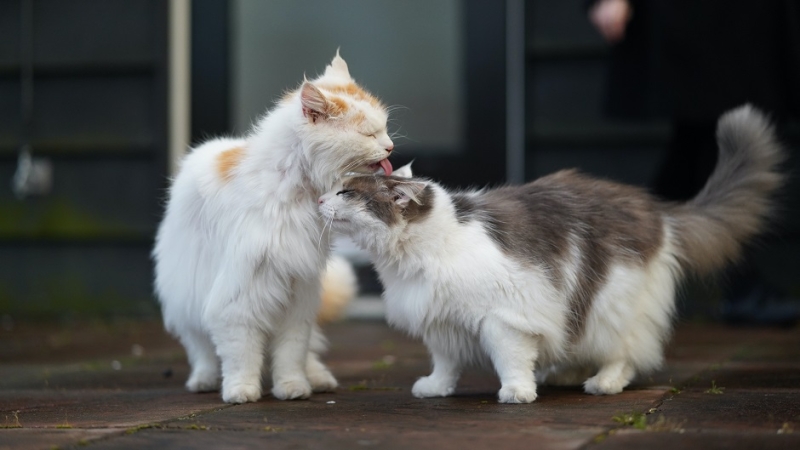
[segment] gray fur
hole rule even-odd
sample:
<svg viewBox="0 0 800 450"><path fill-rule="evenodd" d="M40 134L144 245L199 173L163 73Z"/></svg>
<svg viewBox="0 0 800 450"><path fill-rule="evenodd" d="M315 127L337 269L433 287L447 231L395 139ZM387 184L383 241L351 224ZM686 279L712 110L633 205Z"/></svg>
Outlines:
<svg viewBox="0 0 800 450"><path fill-rule="evenodd" d="M571 311L569 329L575 338L580 337L593 300L606 282L609 268L616 263L645 268L664 246L665 223L669 223L677 257L683 268L703 272L718 269L738 255L743 242L761 230L774 206L771 196L784 180L776 168L785 156L776 141L772 127L762 113L747 105L726 114L720 119L718 131L720 162L702 192L689 203L678 205L657 200L642 189L589 177L572 170L561 171L521 186L511 186L479 191L446 193L443 200L451 202L454 221L464 227L476 221L508 257L543 270L563 293ZM344 183L365 208L389 226L413 226L424 223L433 208L434 192L429 186L422 191L417 202L410 202L407 208L401 208L394 201L393 188L401 183L432 183L426 180L391 177L360 177ZM566 269L576 263L578 276L575 286L567 286Z"/></svg>

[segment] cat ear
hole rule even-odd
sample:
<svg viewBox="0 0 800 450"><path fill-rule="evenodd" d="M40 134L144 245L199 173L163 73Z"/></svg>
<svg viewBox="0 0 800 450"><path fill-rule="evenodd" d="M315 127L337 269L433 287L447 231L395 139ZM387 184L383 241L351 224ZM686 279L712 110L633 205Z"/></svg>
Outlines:
<svg viewBox="0 0 800 450"><path fill-rule="evenodd" d="M411 200L418 204L422 204L418 197L427 186L427 182L416 181L400 182L392 187L392 191L395 203L404 208L408 205Z"/></svg>
<svg viewBox="0 0 800 450"><path fill-rule="evenodd" d="M411 167L413 161L393 171L393 175L398 177L405 178L412 178L412 174Z"/></svg>
<svg viewBox="0 0 800 450"><path fill-rule="evenodd" d="M303 115L308 118L313 122L315 122L320 118L326 116L329 108L329 102L323 93L315 86L311 83L306 81L302 85L300 94L302 107Z"/></svg>
<svg viewBox="0 0 800 450"><path fill-rule="evenodd" d="M339 50L337 47L337 52L331 63L327 67L324 76L334 76L350 78L350 76L347 64L343 58L339 54Z"/></svg>

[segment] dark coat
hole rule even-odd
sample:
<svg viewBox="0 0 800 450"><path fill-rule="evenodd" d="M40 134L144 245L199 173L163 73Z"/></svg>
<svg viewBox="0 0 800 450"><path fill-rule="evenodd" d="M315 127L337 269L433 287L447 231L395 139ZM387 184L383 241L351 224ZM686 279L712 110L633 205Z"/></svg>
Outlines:
<svg viewBox="0 0 800 450"><path fill-rule="evenodd" d="M702 121L715 120L724 111L746 102L753 103L780 117L800 115L800 0L631 0L633 16L627 27L624 40L613 46L609 74L606 108L609 115L617 117L666 117Z"/></svg>

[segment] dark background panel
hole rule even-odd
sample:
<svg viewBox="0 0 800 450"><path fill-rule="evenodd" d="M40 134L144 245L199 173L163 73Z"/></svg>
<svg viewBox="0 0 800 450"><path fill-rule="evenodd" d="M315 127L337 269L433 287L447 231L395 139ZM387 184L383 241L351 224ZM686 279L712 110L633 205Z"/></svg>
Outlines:
<svg viewBox="0 0 800 450"><path fill-rule="evenodd" d="M46 196L17 199L8 188L0 190L0 209L3 213L3 219L0 223L0 242L8 242L13 239L84 240L96 238L130 240L144 240L152 237L160 212L160 205L157 199L163 195L156 185L158 174L153 170L152 163L146 160L80 159L56 159L51 161L54 173L52 191ZM10 180L16 167L16 161L0 161L0 179Z"/></svg>
<svg viewBox="0 0 800 450"><path fill-rule="evenodd" d="M0 264L4 273L0 280L0 312L17 316L52 318L66 315L87 316L98 315L128 317L156 315L158 308L152 296L152 264L149 257L150 245L119 245L109 244L89 246L84 245L22 243L13 245L0 245Z"/></svg>
<svg viewBox="0 0 800 450"><path fill-rule="evenodd" d="M156 123L152 113L157 96L153 80L144 76L84 76L80 77L44 77L35 79L34 122L34 141L52 146L63 145L65 151L78 145L112 144L116 146L133 145L145 146L153 143Z"/></svg>
<svg viewBox="0 0 800 450"><path fill-rule="evenodd" d="M33 13L34 17L34 62L45 66L66 65L79 65L100 66L104 64L133 64L151 63L154 57L155 31L154 13L156 0L35 0Z"/></svg>
<svg viewBox="0 0 800 450"><path fill-rule="evenodd" d="M601 107L604 94L606 65L602 59L584 59L568 60L543 60L530 66L527 75L527 100L529 119L535 123L545 121L549 123L568 122L600 122L604 120Z"/></svg>
<svg viewBox="0 0 800 450"><path fill-rule="evenodd" d="M13 66L19 63L19 56L20 52L19 47L20 30L21 4L19 0L4 0L0 2L0 74L5 66Z"/></svg>
<svg viewBox="0 0 800 450"><path fill-rule="evenodd" d="M571 50L590 47L602 50L604 45L602 41L586 19L585 2L577 0L529 0L525 2L526 8L526 27L529 31L527 35L528 45L542 50L554 47Z"/></svg>
<svg viewBox="0 0 800 450"><path fill-rule="evenodd" d="M16 146L18 142L21 124L20 89L20 84L17 78L0 76L0 153L8 146Z"/></svg>
<svg viewBox="0 0 800 450"><path fill-rule="evenodd" d="M559 170L575 168L587 173L604 178L640 186L647 186L655 174L662 150L656 147L602 146L576 146L570 145L560 146L542 145L528 157L528 172L533 179L550 174Z"/></svg>

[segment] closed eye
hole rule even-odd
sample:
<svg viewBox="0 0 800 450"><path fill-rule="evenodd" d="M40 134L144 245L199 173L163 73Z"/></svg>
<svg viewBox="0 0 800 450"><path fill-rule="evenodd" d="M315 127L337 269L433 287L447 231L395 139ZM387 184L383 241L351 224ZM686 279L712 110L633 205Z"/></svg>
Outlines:
<svg viewBox="0 0 800 450"><path fill-rule="evenodd" d="M337 197L339 195L346 195L352 192L352 189L344 189L346 190L341 190L336 193Z"/></svg>

